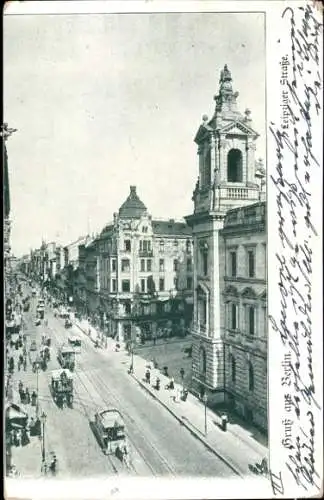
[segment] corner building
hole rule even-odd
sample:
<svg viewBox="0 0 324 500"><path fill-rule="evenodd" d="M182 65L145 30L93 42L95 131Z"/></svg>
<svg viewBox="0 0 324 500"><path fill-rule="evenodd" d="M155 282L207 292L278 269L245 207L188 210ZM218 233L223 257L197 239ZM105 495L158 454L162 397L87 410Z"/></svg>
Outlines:
<svg viewBox="0 0 324 500"><path fill-rule="evenodd" d="M246 110L243 116L237 109L238 92L233 91L231 74L226 65L220 76L219 94L215 96L216 105L214 113L210 121L205 114L194 140L198 147L199 175L193 195L194 213L186 218L193 231L194 263L193 358L192 390L201 396L207 394L209 406L225 405L235 409L241 416L263 429L267 429L267 335L266 312L266 245L265 204L261 202L260 189L255 176L258 164L255 160L255 152L258 133L254 130L250 111Z"/></svg>
<svg viewBox="0 0 324 500"><path fill-rule="evenodd" d="M106 320L108 333L121 341L128 341L143 338L154 338L175 333L184 334L191 326L193 302L192 296L193 280L193 265L191 228L184 222L172 220L154 220L137 194L135 186L131 186L129 195L114 217L113 223L106 226L98 238L98 245L100 265L100 288L99 293L100 303L97 314Z"/></svg>

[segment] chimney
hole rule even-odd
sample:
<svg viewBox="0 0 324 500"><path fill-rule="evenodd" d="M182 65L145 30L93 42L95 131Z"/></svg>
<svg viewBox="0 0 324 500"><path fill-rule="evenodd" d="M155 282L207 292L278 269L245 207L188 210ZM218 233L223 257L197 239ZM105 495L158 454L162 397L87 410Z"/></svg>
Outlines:
<svg viewBox="0 0 324 500"><path fill-rule="evenodd" d="M113 215L113 220L115 226L117 223L117 215L119 215L115 212Z"/></svg>
<svg viewBox="0 0 324 500"><path fill-rule="evenodd" d="M136 186L132 186L134 185L130 186L130 194L132 194L136 195Z"/></svg>

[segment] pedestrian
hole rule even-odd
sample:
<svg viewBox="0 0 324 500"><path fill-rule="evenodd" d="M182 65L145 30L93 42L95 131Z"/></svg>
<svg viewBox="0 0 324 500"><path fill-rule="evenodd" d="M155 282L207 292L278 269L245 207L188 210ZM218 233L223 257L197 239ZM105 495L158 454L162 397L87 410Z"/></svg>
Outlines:
<svg viewBox="0 0 324 500"><path fill-rule="evenodd" d="M9 359L9 372L12 373L15 371L15 361L13 357L11 356Z"/></svg>
<svg viewBox="0 0 324 500"><path fill-rule="evenodd" d="M23 361L23 366L25 372L27 368L27 358L28 357L24 356Z"/></svg>
<svg viewBox="0 0 324 500"><path fill-rule="evenodd" d="M36 406L37 399L37 395L35 391L33 391L31 395L31 404L32 406Z"/></svg>
<svg viewBox="0 0 324 500"><path fill-rule="evenodd" d="M150 381L150 378L151 376L149 368L146 372L145 378L146 376L146 381L149 385Z"/></svg>
<svg viewBox="0 0 324 500"><path fill-rule="evenodd" d="M24 389L21 389L20 393L19 391L20 399L21 403L24 403L25 401L25 393Z"/></svg>
<svg viewBox="0 0 324 500"><path fill-rule="evenodd" d="M30 404L30 395L29 390L30 389L26 388L25 393L25 400L26 404Z"/></svg>
<svg viewBox="0 0 324 500"><path fill-rule="evenodd" d="M21 432L21 444L22 446L26 446L30 442L28 434L26 428L23 428Z"/></svg>
<svg viewBox="0 0 324 500"><path fill-rule="evenodd" d="M53 452L52 457L49 468L53 476L54 474L55 476L57 465L57 459L55 454Z"/></svg>
<svg viewBox="0 0 324 500"><path fill-rule="evenodd" d="M34 435L34 432L35 422L32 416L29 420L29 424L28 425L30 436Z"/></svg>
<svg viewBox="0 0 324 500"><path fill-rule="evenodd" d="M23 384L21 380L20 380L18 385L18 389L19 393L23 390Z"/></svg>

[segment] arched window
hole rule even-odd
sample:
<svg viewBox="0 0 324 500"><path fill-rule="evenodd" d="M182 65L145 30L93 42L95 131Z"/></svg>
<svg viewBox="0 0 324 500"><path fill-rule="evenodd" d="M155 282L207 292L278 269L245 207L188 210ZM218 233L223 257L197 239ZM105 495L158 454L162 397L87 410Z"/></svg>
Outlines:
<svg viewBox="0 0 324 500"><path fill-rule="evenodd" d="M248 376L249 384L249 391L253 391L254 389L254 372L253 367L251 362L250 361L248 366L249 372L249 378Z"/></svg>
<svg viewBox="0 0 324 500"><path fill-rule="evenodd" d="M201 187L205 187L210 185L211 181L211 151L209 147L210 146L207 146L202 153L201 158L201 174L200 179Z"/></svg>
<svg viewBox="0 0 324 500"><path fill-rule="evenodd" d="M231 379L234 384L236 381L236 362L234 357L232 354L231 359Z"/></svg>
<svg viewBox="0 0 324 500"><path fill-rule="evenodd" d="M228 182L242 182L242 153L240 150L236 149L231 149L228 154L227 161L227 178Z"/></svg>
<svg viewBox="0 0 324 500"><path fill-rule="evenodd" d="M202 347L200 348L199 365L200 373L205 375L206 373L206 352L204 348Z"/></svg>

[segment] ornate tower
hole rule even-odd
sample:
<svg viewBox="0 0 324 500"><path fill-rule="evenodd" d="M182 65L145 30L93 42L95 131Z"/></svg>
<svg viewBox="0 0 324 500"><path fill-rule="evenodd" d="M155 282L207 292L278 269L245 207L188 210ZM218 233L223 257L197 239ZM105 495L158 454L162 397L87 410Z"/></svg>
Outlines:
<svg viewBox="0 0 324 500"><path fill-rule="evenodd" d="M255 152L255 142L258 136L253 128L249 109L242 115L237 109L238 92L233 91L231 74L226 64L221 72L219 92L215 97L216 104L214 113L210 121L205 114L194 140L198 146L199 175L193 195L194 213L186 218L193 231L194 251L194 312L193 343L193 374L192 387L195 392L208 393L210 402L222 402L225 393L224 362L224 350L222 326L224 322L221 292L225 269L225 245L220 232L223 227L226 212L232 208L254 203L259 200L259 187L255 178L256 165L254 156Z"/></svg>

